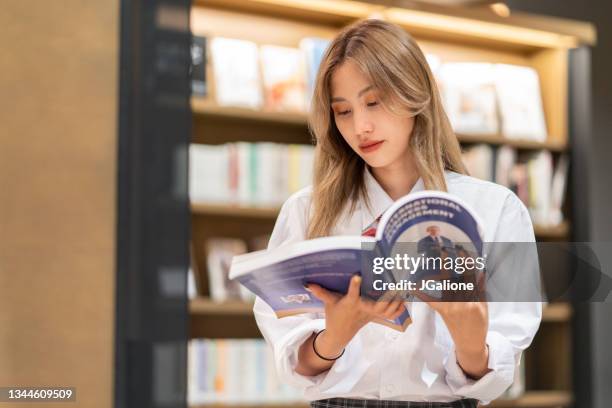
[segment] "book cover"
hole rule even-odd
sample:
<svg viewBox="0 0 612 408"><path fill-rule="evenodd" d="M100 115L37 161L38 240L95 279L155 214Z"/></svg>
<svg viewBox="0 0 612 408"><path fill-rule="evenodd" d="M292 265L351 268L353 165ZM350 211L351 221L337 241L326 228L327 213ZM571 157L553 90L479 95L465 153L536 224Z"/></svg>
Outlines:
<svg viewBox="0 0 612 408"><path fill-rule="evenodd" d="M306 107L305 101L306 93L304 58L300 49L270 45L263 45L260 50L260 54L264 89L265 95L265 105L266 109L278 111L306 112Z"/></svg>
<svg viewBox="0 0 612 408"><path fill-rule="evenodd" d="M515 166L517 159L516 149L509 146L505 145L498 148L496 155L495 182L506 187L511 188L512 184L511 176L513 167Z"/></svg>
<svg viewBox="0 0 612 408"><path fill-rule="evenodd" d="M493 180L494 164L494 159L493 146L486 144L478 144L465 149L462 153L462 158L467 169L470 175L480 179L489 181Z"/></svg>
<svg viewBox="0 0 612 408"><path fill-rule="evenodd" d="M532 68L528 67L503 64L494 64L495 82L499 103L502 126L502 134L506 137L516 139L520 138L544 142L548 136L542 103L539 79L537 72Z"/></svg>
<svg viewBox="0 0 612 408"><path fill-rule="evenodd" d="M554 171L551 190L551 209L548 221L552 225L559 225L563 220L562 208L565 196L569 166L569 159L567 154L562 154L559 158Z"/></svg>
<svg viewBox="0 0 612 408"><path fill-rule="evenodd" d="M534 223L545 225L549 224L548 220L550 213L551 203L552 171L553 173L552 156L551 151L542 150L533 154L529 160L527 165L528 171L529 203L528 208Z"/></svg>
<svg viewBox="0 0 612 408"><path fill-rule="evenodd" d="M321 61L330 42L330 40L321 38L311 37L306 37L301 40L299 45L304 55L306 67L306 84L305 101L307 109L310 105L311 99L314 91L315 83Z"/></svg>
<svg viewBox="0 0 612 408"><path fill-rule="evenodd" d="M304 285L308 283L315 283L329 290L344 294L353 275L358 274L362 276L361 296L375 300L389 295L391 286L381 289L382 282L394 285L400 292L405 293L403 286L409 277L422 280L447 274L446 259L451 260L464 255L482 256L482 225L477 216L468 206L456 197L444 192L426 191L408 195L400 199L383 214L375 237L351 236L333 236L314 239L235 257L232 261L230 278L238 281L259 297L271 307L279 318L307 312L322 312L323 303L310 294ZM428 271L421 262L412 271L395 266L375 269L378 259L391 258L408 252L414 259L437 256L446 263ZM393 321L377 321L397 330L404 330L412 322L406 308L404 313ZM435 287L430 296L440 297Z"/></svg>
<svg viewBox="0 0 612 408"><path fill-rule="evenodd" d="M242 40L217 37L212 39L211 49L216 101L220 106L233 106L260 109L263 103L258 60L258 48L254 42Z"/></svg>
<svg viewBox="0 0 612 408"><path fill-rule="evenodd" d="M240 239L222 238L213 238L206 241L206 253L209 283L210 296L212 300L220 302L230 300L242 300L244 291L238 283L229 279L229 274L232 258L236 255L246 253L246 243Z"/></svg>
<svg viewBox="0 0 612 408"><path fill-rule="evenodd" d="M227 145L212 145L196 144L192 143L189 147L189 194L192 202L227 202L229 197L231 196L229 188L230 184L228 179L230 172L229 150Z"/></svg>
<svg viewBox="0 0 612 408"><path fill-rule="evenodd" d="M455 132L469 134L497 134L499 130L496 99L496 95L492 64L484 63L446 63L441 65L437 71L444 107Z"/></svg>

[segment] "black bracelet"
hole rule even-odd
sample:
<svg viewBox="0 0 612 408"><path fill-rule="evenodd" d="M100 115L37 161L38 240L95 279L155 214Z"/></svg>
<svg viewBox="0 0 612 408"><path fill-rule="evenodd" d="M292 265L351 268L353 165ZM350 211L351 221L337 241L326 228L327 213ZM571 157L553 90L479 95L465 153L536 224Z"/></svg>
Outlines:
<svg viewBox="0 0 612 408"><path fill-rule="evenodd" d="M315 346L315 342L317 338L325 329L321 330L322 331L317 332L312 342L313 348L314 353L320 358L326 361L334 361L338 359L344 354L345 350L344 348L341 353L337 357L333 358L327 358L323 356L317 351Z"/></svg>

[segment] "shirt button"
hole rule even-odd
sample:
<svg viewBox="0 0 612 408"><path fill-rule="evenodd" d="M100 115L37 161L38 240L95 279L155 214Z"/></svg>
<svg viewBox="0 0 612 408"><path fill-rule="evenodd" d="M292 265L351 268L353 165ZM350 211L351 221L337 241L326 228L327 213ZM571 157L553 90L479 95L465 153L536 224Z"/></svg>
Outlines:
<svg viewBox="0 0 612 408"><path fill-rule="evenodd" d="M390 384L386 385L386 392L388 393L392 393L394 390L394 386Z"/></svg>

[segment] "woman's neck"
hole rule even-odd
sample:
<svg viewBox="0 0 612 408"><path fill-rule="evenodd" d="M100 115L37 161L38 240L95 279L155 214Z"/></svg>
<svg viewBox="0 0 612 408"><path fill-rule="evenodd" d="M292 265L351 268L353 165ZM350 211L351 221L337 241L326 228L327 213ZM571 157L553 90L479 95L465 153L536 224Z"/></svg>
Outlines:
<svg viewBox="0 0 612 408"><path fill-rule="evenodd" d="M384 167L372 168L371 169L372 174L381 186L387 193L391 199L396 200L410 192L420 177L413 160L403 160Z"/></svg>

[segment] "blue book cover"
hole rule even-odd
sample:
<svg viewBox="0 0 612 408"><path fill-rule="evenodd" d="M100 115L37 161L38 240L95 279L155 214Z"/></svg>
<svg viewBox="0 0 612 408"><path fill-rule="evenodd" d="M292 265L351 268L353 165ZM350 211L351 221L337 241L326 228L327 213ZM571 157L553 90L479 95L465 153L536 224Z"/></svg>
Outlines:
<svg viewBox="0 0 612 408"><path fill-rule="evenodd" d="M361 296L374 301L391 294L408 294L402 285L404 281L420 281L434 277L450 276L449 282L460 282L462 274L449 274L447 264L442 262L426 268L425 258L451 262L463 256L482 256L482 225L475 213L458 198L445 192L425 191L408 195L396 201L382 216L375 237L353 236L333 236L313 239L234 257L230 272L230 278L235 279L268 304L280 318L301 313L322 312L325 306L305 288L306 283L315 283L329 290L343 294L347 292L351 277L356 274L362 276ZM406 307L404 313L394 321L381 319L377 322L402 331L411 323L410 315ZM434 297L438 297L439 289L432 289L425 292ZM379 262L380 260L395 261L393 266ZM413 263L398 262L413 257Z"/></svg>

